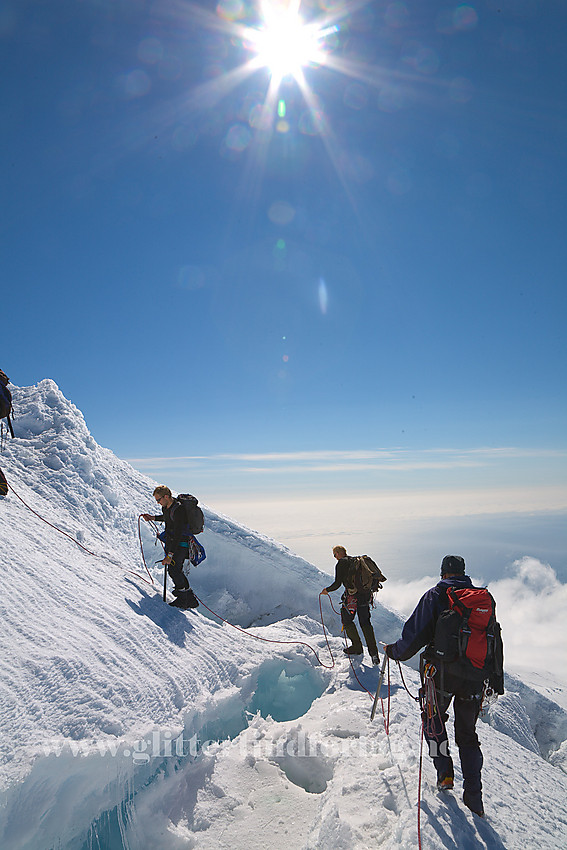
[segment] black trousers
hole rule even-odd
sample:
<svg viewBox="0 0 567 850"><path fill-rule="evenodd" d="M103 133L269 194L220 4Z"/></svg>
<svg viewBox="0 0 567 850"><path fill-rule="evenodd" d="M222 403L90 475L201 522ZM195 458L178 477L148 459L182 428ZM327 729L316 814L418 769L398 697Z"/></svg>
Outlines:
<svg viewBox="0 0 567 850"><path fill-rule="evenodd" d="M353 645L362 651L362 645L354 621L356 614L367 645L368 650L371 656L377 656L378 652L375 635L371 622L370 599L367 594L357 599L357 603L356 612L350 612L346 606L346 595L343 593L341 609L341 620L347 635L351 640Z"/></svg>
<svg viewBox="0 0 567 850"><path fill-rule="evenodd" d="M483 758L476 730L476 723L481 709L483 683L471 681L457 677L445 672L442 678L438 670L434 678L438 714L431 716L426 707L422 715L424 726L424 736L428 743L429 751L437 771L438 778L453 776L453 762L450 754L446 726L450 704L453 700L455 720L455 740L459 753L463 777L463 789L470 795L479 796L482 788L481 777Z"/></svg>
<svg viewBox="0 0 567 850"><path fill-rule="evenodd" d="M174 591L180 591L189 589L189 582L183 571L183 566L184 562L188 557L188 551L187 547L178 547L173 554L173 558L168 567L168 572L174 583Z"/></svg>

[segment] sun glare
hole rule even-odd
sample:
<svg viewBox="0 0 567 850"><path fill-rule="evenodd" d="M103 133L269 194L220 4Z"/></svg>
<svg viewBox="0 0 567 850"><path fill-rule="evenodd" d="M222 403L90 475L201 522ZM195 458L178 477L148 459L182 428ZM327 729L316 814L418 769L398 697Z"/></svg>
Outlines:
<svg viewBox="0 0 567 850"><path fill-rule="evenodd" d="M319 7L326 10L313 17L314 4L310 2L306 20L300 13L301 0L219 0L214 14L188 2L190 14L202 26L225 35L240 52L242 61L230 69L217 73L192 91L187 101L196 107L212 109L227 95L258 72L268 72L269 79L266 90L237 123L228 128L225 142L226 150L238 154L253 143L255 174L261 173L267 157L269 144L275 133L284 135L295 131L306 136L320 136L348 194L347 182L342 173L342 164L331 127L316 89L318 68L325 68L368 85L384 85L383 76L365 62L341 56L341 47L348 35L348 20L351 14L365 6L370 0L319 0ZM302 96L303 104L295 100L296 109L287 111L285 78L294 80ZM326 311L326 291L324 281L320 288L321 311ZM258 81L254 92L259 91L265 83ZM310 66L314 71L306 76L303 71Z"/></svg>
<svg viewBox="0 0 567 850"><path fill-rule="evenodd" d="M322 41L326 34L313 25L305 24L298 12L298 5L293 2L287 5L270 0L262 4L263 28L250 31L252 49L257 53L256 62L258 66L268 68L273 79L278 81L289 75L297 78L301 73L303 67L311 63L323 64L324 56Z"/></svg>

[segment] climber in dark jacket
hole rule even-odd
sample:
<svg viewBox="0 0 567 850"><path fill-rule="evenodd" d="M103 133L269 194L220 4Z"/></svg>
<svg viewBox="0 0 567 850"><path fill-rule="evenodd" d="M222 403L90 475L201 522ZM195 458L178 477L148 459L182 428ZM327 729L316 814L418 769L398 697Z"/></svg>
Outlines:
<svg viewBox="0 0 567 850"><path fill-rule="evenodd" d="M379 657L374 630L371 623L370 606L372 599L372 592L361 588L354 593L349 592L349 587L353 574L356 568L356 559L347 555L346 549L342 546L335 546L332 553L337 560L334 583L323 589L322 594L327 594L336 590L343 584L345 590L341 598L341 619L346 634L352 644L344 649L346 655L358 655L363 653L362 643L354 621L356 613L374 666L379 664Z"/></svg>
<svg viewBox="0 0 567 850"><path fill-rule="evenodd" d="M162 510L162 514L154 516L147 514L142 515L143 519L165 523L165 548L166 556L161 563L165 566L174 583L173 595L177 597L170 605L184 609L198 607L198 602L183 570L184 561L189 558L187 520L183 506L172 496L171 489L160 484L154 491L153 495Z"/></svg>
<svg viewBox="0 0 567 850"><path fill-rule="evenodd" d="M445 671L442 678L439 671L427 663L426 658L421 667L423 696L428 674L434 672L435 695L437 716L432 723L431 718L426 716L427 707L422 711L424 735L429 745L429 751L437 771L437 788L443 791L452 790L454 782L453 762L450 754L445 724L448 718L448 708L454 696L455 738L459 751L463 777L463 802L472 811L483 818L481 771L483 758L476 730L476 725L482 702L483 681L476 678L464 678ZM465 562L461 556L445 556L441 566L441 581L422 596L415 609L403 627L401 639L385 647L386 654L394 660L405 661L433 642L436 624L441 612L449 607L447 587L464 588L473 587L472 581L465 573Z"/></svg>

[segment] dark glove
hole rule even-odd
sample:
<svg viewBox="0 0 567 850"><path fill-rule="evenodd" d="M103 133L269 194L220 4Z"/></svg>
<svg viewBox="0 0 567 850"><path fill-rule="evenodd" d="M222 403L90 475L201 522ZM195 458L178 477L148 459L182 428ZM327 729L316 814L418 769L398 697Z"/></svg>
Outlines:
<svg viewBox="0 0 567 850"><path fill-rule="evenodd" d="M393 650L394 644L390 644L392 645L387 645L384 647L384 651L388 657L394 660L395 660L395 655L394 657Z"/></svg>

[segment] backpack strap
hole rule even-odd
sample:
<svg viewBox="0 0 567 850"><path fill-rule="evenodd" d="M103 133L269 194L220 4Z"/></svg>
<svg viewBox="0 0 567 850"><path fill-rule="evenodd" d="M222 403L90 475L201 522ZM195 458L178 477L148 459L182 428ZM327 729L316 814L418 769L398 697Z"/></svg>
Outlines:
<svg viewBox="0 0 567 850"><path fill-rule="evenodd" d="M447 594L452 604L452 607L462 616L462 621L458 636L459 646L459 655L465 658L468 642L471 634L471 630L469 626L469 618L473 610L466 606L458 597L452 587L447 587Z"/></svg>
<svg viewBox="0 0 567 850"><path fill-rule="evenodd" d="M453 587L449 586L447 589L447 595L449 598L452 605L451 607L455 608L463 617L467 615L467 620L470 613L471 609L467 608L461 600L457 596Z"/></svg>

